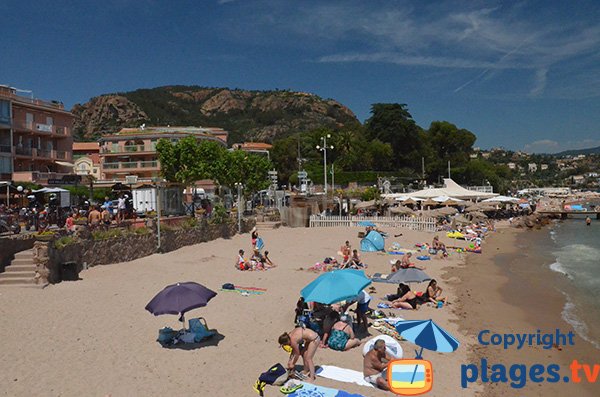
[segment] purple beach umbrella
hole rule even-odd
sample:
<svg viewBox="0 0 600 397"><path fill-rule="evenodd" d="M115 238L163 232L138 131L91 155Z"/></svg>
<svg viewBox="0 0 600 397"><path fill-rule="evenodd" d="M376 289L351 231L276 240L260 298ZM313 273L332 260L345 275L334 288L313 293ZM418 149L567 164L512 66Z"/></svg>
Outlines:
<svg viewBox="0 0 600 397"><path fill-rule="evenodd" d="M195 282L181 282L166 287L160 292L146 305L145 309L156 316L164 314L169 314L182 315L193 309L205 306L217 293Z"/></svg>

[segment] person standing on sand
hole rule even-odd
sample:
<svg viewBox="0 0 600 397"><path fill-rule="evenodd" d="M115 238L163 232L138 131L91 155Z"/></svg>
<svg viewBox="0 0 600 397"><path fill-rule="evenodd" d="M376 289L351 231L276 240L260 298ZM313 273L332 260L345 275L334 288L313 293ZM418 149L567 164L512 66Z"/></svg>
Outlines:
<svg viewBox="0 0 600 397"><path fill-rule="evenodd" d="M363 373L365 381L383 390L390 391L387 380L387 376L385 372L388 362L393 359L386 352L386 347L384 339L378 339L375 343L373 349L364 356L363 365Z"/></svg>
<svg viewBox="0 0 600 397"><path fill-rule="evenodd" d="M290 332L283 333L278 339L278 343L285 350L291 354L286 368L291 371L293 370L298 359L302 356L304 368L303 373L308 376L310 381L315 381L315 372L314 357L320 342L320 338L317 333L307 328L301 327L297 327Z"/></svg>
<svg viewBox="0 0 600 397"><path fill-rule="evenodd" d="M251 231L251 238L252 248L255 249L256 247L258 237L258 233L256 227L254 227Z"/></svg>
<svg viewBox="0 0 600 397"><path fill-rule="evenodd" d="M588 216L585 221L586 221L586 225L589 226L591 226L591 218Z"/></svg>

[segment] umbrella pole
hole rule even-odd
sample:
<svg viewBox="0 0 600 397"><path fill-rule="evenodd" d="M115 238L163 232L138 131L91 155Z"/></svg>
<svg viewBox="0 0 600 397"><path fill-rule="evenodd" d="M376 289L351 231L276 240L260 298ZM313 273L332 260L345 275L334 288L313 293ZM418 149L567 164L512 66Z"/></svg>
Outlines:
<svg viewBox="0 0 600 397"><path fill-rule="evenodd" d="M181 318L182 316L183 324L183 329L185 333L186 328L185 317L185 313L182 313Z"/></svg>
<svg viewBox="0 0 600 397"><path fill-rule="evenodd" d="M422 359L422 354L423 348L422 346L420 351L415 350L416 355L416 359Z"/></svg>

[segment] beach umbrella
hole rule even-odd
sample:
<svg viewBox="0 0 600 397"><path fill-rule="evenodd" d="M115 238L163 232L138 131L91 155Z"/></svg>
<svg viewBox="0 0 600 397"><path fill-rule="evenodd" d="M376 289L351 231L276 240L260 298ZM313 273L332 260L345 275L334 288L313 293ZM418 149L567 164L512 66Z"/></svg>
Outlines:
<svg viewBox="0 0 600 397"><path fill-rule="evenodd" d="M322 274L301 290L301 296L308 302L317 302L325 304L330 304L354 298L366 287L371 284L371 280L367 278L363 271L352 269L345 269L341 270L336 270Z"/></svg>
<svg viewBox="0 0 600 397"><path fill-rule="evenodd" d="M372 200L368 201L364 201L359 203L354 206L355 209L362 209L375 208L376 206L376 202L375 200Z"/></svg>
<svg viewBox="0 0 600 397"><path fill-rule="evenodd" d="M476 218L485 219L489 217L482 212L478 211L474 211L469 213L472 218Z"/></svg>
<svg viewBox="0 0 600 397"><path fill-rule="evenodd" d="M371 221L359 221L358 224L358 226L367 227L376 227L376 224Z"/></svg>
<svg viewBox="0 0 600 397"><path fill-rule="evenodd" d="M413 210L412 209L405 206L398 206L396 207L392 207L389 209L391 213L396 214L412 214L413 212Z"/></svg>
<svg viewBox="0 0 600 397"><path fill-rule="evenodd" d="M185 313L193 309L206 306L208 302L217 295L217 293L195 282L180 282L166 287L161 291L146 305L145 309L156 316L164 314L170 314L181 315L183 321Z"/></svg>
<svg viewBox="0 0 600 397"><path fill-rule="evenodd" d="M401 269L390 275L384 279L379 279L376 281L395 284L404 283L419 283L424 281L428 281L432 279L429 275L420 269L410 267L405 269Z"/></svg>
<svg viewBox="0 0 600 397"><path fill-rule="evenodd" d="M431 199L427 199L427 200L421 202L422 207L429 206L435 206L439 205L439 203Z"/></svg>
<svg viewBox="0 0 600 397"><path fill-rule="evenodd" d="M395 327L398 333L405 339L421 347L421 351L417 353L417 359L421 359L422 349L427 349L433 351L445 353L449 353L455 351L459 346L459 342L450 334L436 324L431 320L407 320L398 322Z"/></svg>
<svg viewBox="0 0 600 397"><path fill-rule="evenodd" d="M413 205L417 204L417 201L416 200L412 198L409 198L403 201L404 206L405 205Z"/></svg>

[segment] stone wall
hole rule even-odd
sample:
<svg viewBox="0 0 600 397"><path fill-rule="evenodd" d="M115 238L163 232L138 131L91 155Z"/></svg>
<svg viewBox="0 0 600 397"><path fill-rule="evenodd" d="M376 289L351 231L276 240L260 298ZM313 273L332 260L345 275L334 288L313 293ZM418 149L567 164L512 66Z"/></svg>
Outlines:
<svg viewBox="0 0 600 397"><path fill-rule="evenodd" d="M16 253L33 248L34 242L35 240L32 234L21 234L19 235L13 235L7 236L0 238L0 272L4 272L6 266L10 264Z"/></svg>
<svg viewBox="0 0 600 397"><path fill-rule="evenodd" d="M66 263L71 263L69 271L78 274L82 269L93 266L132 261L153 254L157 252L157 235L153 232L145 235L131 234L104 240L78 239L74 242L59 249L55 247L53 243L36 242L34 249L34 259L37 265L37 271L38 283L56 283L62 281ZM194 228L188 229L161 230L161 243L160 252L169 252L185 246L196 244L222 238L229 238L237 233L237 224L212 225L204 221ZM245 220L242 225L242 233L247 233L255 224L255 220Z"/></svg>

